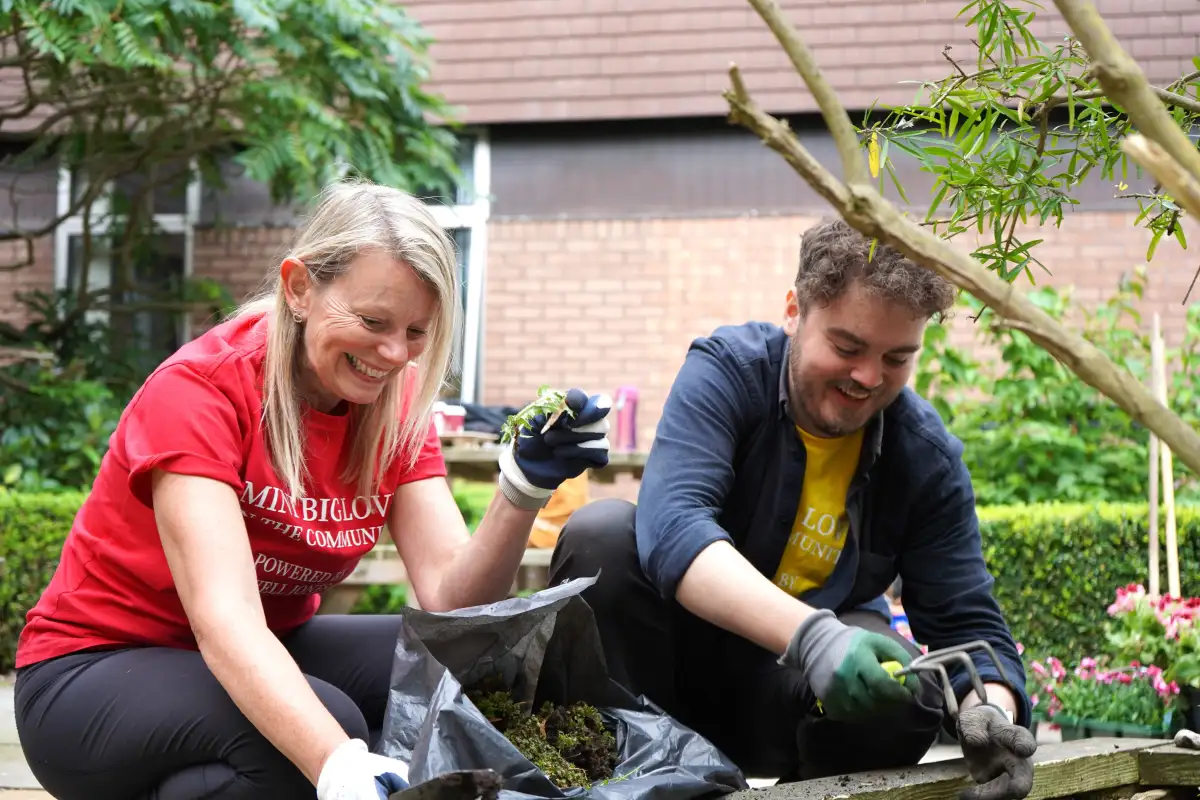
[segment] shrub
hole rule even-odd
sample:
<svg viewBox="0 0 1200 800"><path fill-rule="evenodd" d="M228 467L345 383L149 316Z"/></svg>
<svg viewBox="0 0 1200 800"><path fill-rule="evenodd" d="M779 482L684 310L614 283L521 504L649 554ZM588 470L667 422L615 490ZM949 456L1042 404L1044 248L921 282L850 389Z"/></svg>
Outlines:
<svg viewBox="0 0 1200 800"><path fill-rule="evenodd" d="M1017 640L1023 644L1030 659L1056 655L1067 660L1110 650L1105 633L1110 619L1107 610L1118 587L1147 581L1147 504L1108 504L1098 503L982 508L979 512L985 559L996 580L995 593ZM1181 589L1185 596L1200 589L1200 575L1188 567L1200 558L1200 508L1177 506L1176 513ZM1159 555L1164 577L1160 590L1165 592L1165 552Z"/></svg>
<svg viewBox="0 0 1200 800"><path fill-rule="evenodd" d="M978 502L985 506L1054 502L1141 502L1146 498L1149 431L1110 400L1083 382L1023 332L994 326L989 312L975 326L980 344L996 349L997 360L978 360L948 344L949 327L941 323L928 326L915 388L935 405L952 433L962 439ZM1079 324L1085 337L1137 380L1149 387L1150 343L1146 324L1136 307L1146 287L1144 270L1122 281L1113 297L1091 310L1072 302L1069 289L1041 288L1031 292L1029 298L1052 318L1063 319L1077 311L1082 318ZM1166 348L1170 404L1187 424L1200 427L1200 303L1188 306L1184 336L1179 346ZM1200 484L1190 470L1177 469L1174 477L1176 500L1185 503L1200 497ZM956 315L973 317L981 312L981 304L965 294Z"/></svg>
<svg viewBox="0 0 1200 800"><path fill-rule="evenodd" d="M34 604L51 577L56 566L62 543L84 498L83 493L26 494L0 491L0 674L12 670L18 636L24 624L25 615Z"/></svg>

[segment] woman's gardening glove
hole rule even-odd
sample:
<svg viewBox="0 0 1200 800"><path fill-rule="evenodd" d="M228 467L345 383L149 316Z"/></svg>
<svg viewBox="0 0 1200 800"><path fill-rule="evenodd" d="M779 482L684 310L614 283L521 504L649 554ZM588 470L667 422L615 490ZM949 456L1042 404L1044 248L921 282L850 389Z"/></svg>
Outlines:
<svg viewBox="0 0 1200 800"><path fill-rule="evenodd" d="M967 788L961 793L962 800L1018 800L1027 796L1033 786L1033 767L1031 759L1037 748L1036 739L1029 730L1013 723L1002 709L990 703L982 703L960 712L957 724L957 734L969 772L978 785Z"/></svg>
<svg viewBox="0 0 1200 800"><path fill-rule="evenodd" d="M612 405L611 398L604 394L589 396L582 389L574 388L566 393L566 409L548 430L542 432L550 415L541 412L531 419L528 429L520 432L511 445L502 450L499 461L500 473L499 486L506 498L518 507L531 510L541 508L562 482L579 475L589 468L601 468L607 465L609 450L607 417Z"/></svg>
<svg viewBox="0 0 1200 800"><path fill-rule="evenodd" d="M797 629L779 663L801 670L828 718L838 720L858 720L880 711L890 710L914 701L917 680L902 681L895 678L882 665L888 661L906 665L911 661L911 655L901 644L884 635L845 625L829 609L822 609L809 616Z"/></svg>
<svg viewBox="0 0 1200 800"><path fill-rule="evenodd" d="M327 759L318 779L317 790L318 800L387 800L393 792L408 788L408 766L401 761L370 753L365 742L359 739L352 739L339 746Z"/></svg>

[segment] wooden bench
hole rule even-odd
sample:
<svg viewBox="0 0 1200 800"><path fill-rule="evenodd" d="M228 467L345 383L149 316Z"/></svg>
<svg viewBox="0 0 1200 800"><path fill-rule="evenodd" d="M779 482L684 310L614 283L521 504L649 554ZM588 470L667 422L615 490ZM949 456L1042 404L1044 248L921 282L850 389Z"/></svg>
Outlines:
<svg viewBox="0 0 1200 800"><path fill-rule="evenodd" d="M1052 798L1074 798L1078 800L1181 800L1194 797L1196 787L1200 785L1200 751L1180 748L1168 741L1148 739L1099 738L1041 745L1034 757L1034 786L1026 800L1048 800ZM942 800L959 800L960 791L973 784L961 758L907 768L872 771L746 790L727 795L726 800Z"/></svg>
<svg viewBox="0 0 1200 800"><path fill-rule="evenodd" d="M340 584L324 592L319 613L326 614L350 613L368 587L408 585L408 576L404 565L385 529L374 548L360 562L354 571ZM512 590L513 594L523 590L545 588L552 552L551 548L527 548L524 554ZM406 604L413 607L419 607L410 587Z"/></svg>

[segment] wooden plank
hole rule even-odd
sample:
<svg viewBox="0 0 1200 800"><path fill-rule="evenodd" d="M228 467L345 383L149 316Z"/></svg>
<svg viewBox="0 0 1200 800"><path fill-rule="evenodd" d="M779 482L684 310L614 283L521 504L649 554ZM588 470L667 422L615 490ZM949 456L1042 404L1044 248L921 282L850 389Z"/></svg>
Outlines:
<svg viewBox="0 0 1200 800"><path fill-rule="evenodd" d="M1186 749L1171 744L1144 751L1139 754L1140 782L1143 786L1181 786L1196 787L1200 786L1200 751Z"/></svg>
<svg viewBox="0 0 1200 800"><path fill-rule="evenodd" d="M958 800L960 792L973 784L962 758L906 768L865 772L747 790L730 794L730 800L831 800L836 797L851 800ZM1145 749L1164 746L1162 739L1094 738L1085 740L1042 744L1034 757L1035 770L1034 787L1026 800L1043 800L1135 784L1140 780L1139 753Z"/></svg>

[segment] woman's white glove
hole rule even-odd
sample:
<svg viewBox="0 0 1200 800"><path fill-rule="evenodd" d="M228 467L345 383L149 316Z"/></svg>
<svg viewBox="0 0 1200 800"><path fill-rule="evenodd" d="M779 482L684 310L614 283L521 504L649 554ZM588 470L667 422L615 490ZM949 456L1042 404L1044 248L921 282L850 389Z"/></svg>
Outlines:
<svg viewBox="0 0 1200 800"><path fill-rule="evenodd" d="M352 739L337 747L327 759L318 778L317 789L318 800L387 800L392 793L409 787L408 780L408 766L401 761L370 753L365 742L359 739Z"/></svg>

